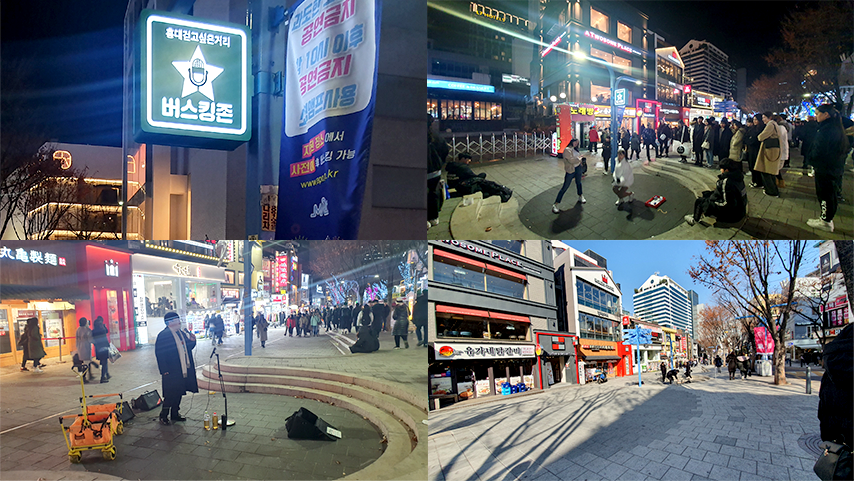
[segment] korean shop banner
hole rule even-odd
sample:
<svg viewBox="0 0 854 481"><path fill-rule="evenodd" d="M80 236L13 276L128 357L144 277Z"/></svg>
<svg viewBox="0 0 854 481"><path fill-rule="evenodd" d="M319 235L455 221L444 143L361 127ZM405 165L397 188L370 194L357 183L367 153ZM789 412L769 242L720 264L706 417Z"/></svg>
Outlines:
<svg viewBox="0 0 854 481"><path fill-rule="evenodd" d="M774 340L767 328L763 326L759 326L754 328L755 339L756 343L757 353L764 354L774 353Z"/></svg>
<svg viewBox="0 0 854 481"><path fill-rule="evenodd" d="M276 239L321 239L332 238L355 239L358 234L368 164L375 101L380 27L381 0L301 0L292 9L288 35L284 117L281 147Z"/></svg>

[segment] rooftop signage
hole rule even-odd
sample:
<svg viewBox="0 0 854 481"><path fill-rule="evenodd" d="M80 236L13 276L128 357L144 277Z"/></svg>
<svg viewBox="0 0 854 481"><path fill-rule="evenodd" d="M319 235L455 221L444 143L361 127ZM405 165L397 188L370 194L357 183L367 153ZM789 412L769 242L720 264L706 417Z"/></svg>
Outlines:
<svg viewBox="0 0 854 481"><path fill-rule="evenodd" d="M470 2L470 10L473 14L486 17L498 21L509 24L527 28L529 25L529 21L523 18L480 4L474 2Z"/></svg>
<svg viewBox="0 0 854 481"><path fill-rule="evenodd" d="M232 149L251 138L251 101L249 65L250 39L249 30L246 26L151 10L143 10L140 17L137 49L139 73L135 91L135 141L167 145L227 149Z"/></svg>

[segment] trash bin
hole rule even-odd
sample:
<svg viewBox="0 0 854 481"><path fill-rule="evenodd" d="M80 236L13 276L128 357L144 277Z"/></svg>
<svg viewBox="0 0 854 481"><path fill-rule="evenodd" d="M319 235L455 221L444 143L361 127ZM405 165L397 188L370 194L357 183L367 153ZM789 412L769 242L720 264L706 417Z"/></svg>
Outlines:
<svg viewBox="0 0 854 481"><path fill-rule="evenodd" d="M759 376L766 376L764 377L772 376L773 371L771 361L765 360L760 360L756 362L757 372Z"/></svg>

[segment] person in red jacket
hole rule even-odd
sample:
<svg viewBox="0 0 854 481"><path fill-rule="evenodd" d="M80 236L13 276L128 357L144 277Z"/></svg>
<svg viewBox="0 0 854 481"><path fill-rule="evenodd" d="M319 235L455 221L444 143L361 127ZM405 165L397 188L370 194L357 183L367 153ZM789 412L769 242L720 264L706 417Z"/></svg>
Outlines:
<svg viewBox="0 0 854 481"><path fill-rule="evenodd" d="M597 154L598 148L598 143L600 140L599 134L597 130L595 125L592 125L589 131L589 138L590 146L589 151Z"/></svg>

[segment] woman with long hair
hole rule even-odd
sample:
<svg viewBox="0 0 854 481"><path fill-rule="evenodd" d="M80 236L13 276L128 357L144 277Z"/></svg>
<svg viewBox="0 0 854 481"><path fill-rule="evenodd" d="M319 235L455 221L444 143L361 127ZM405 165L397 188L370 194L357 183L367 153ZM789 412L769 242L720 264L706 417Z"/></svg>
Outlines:
<svg viewBox="0 0 854 481"><path fill-rule="evenodd" d="M99 315L94 322L92 333L93 344L94 344L96 356L101 366L101 374L100 383L107 383L111 377L108 371L109 348L110 344L108 338L108 331L105 325L104 319Z"/></svg>
<svg viewBox="0 0 854 481"><path fill-rule="evenodd" d="M556 214L560 212L558 206L573 180L575 178L577 193L579 197L577 202L586 203L586 200L582 194L582 163L583 159L579 153L578 146L579 142L578 139L572 139L563 153L563 165L565 172L564 182L559 192L553 205L552 212Z"/></svg>

